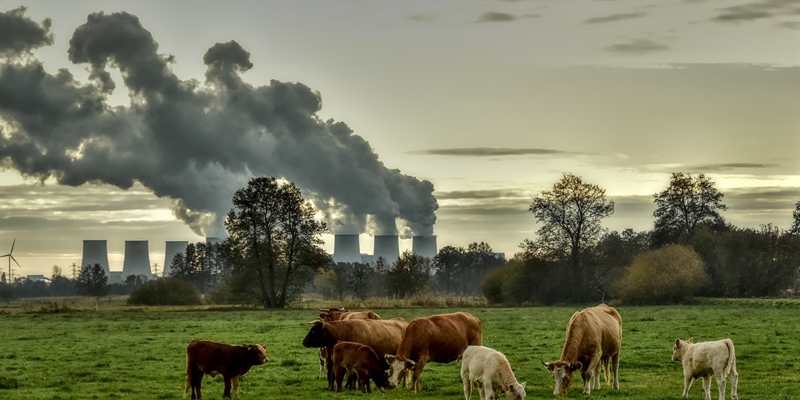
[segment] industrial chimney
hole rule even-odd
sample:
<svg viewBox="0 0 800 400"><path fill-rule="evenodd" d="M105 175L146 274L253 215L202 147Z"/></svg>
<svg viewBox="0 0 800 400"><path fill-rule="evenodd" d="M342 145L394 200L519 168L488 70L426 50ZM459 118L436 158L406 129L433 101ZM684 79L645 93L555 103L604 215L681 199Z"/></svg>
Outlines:
<svg viewBox="0 0 800 400"><path fill-rule="evenodd" d="M107 240L83 240L83 255L80 267L82 268L88 265L100 264L103 268L107 276L110 275L107 246Z"/></svg>
<svg viewBox="0 0 800 400"><path fill-rule="evenodd" d="M346 235L335 235L333 259L335 262L352 263L361 263L361 259L359 239L359 235L355 234L350 234Z"/></svg>
<svg viewBox="0 0 800 400"><path fill-rule="evenodd" d="M163 267L162 277L168 277L171 271L171 265L174 258L177 254L181 253L185 253L188 245L188 241L166 241L165 258L164 262Z"/></svg>
<svg viewBox="0 0 800 400"><path fill-rule="evenodd" d="M438 251L437 244L437 240L435 235L431 236L413 236L412 241L412 252L417 255L424 257L431 258L435 257Z"/></svg>
<svg viewBox="0 0 800 400"><path fill-rule="evenodd" d="M123 278L132 275L144 275L149 278L152 274L150 265L148 241L125 241L125 250L123 268L122 274Z"/></svg>
<svg viewBox="0 0 800 400"><path fill-rule="evenodd" d="M378 257L383 257L388 264L392 264L396 262L399 257L399 235L376 235L374 238L374 258L377 262Z"/></svg>

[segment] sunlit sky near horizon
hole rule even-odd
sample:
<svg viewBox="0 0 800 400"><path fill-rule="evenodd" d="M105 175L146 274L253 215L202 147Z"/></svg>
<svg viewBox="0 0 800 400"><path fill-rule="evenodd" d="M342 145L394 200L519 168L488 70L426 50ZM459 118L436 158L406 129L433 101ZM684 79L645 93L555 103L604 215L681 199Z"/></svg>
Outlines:
<svg viewBox="0 0 800 400"><path fill-rule="evenodd" d="M70 39L91 13L124 11L136 16L158 45L157 53L175 56L169 68L180 80L205 82L204 53L215 44L235 40L248 54L253 66L240 76L252 86L270 85L270 80L301 83L320 93L322 104L318 119L343 121L369 144L386 167L432 183L438 207L434 229L439 247L483 241L510 257L525 238L533 238L538 227L527 209L533 195L549 189L568 171L604 188L616 205L615 214L602 222L609 230L652 229L653 194L666 188L671 172L705 173L718 185L729 208L722 216L737 226L754 227L768 223L788 229L795 203L800 199L800 6L796 0L682 0L671 1L595 0L419 1L165 2L145 1L1 1L3 14L24 5L26 16L38 23L51 17L54 42L13 63L39 60L50 75L66 67L80 84L90 84L90 64L69 62ZM34 177L23 178L0 141L0 254L6 254L15 238L14 255L22 267L15 274L49 274L54 263L64 268L80 260L83 239L108 239L110 269L121 270L125 240L150 240L150 262L163 265L165 240L203 240L171 212L170 201L138 182L126 191L110 185L63 186L50 177L43 185ZM110 106L131 107L129 94L119 69L106 66L117 86L107 99ZM6 105L0 98L1 133L5 140L16 132ZM361 252L372 253L372 237L361 234ZM326 235L326 249L333 251L332 235ZM402 241L401 250L410 249L411 239ZM0 57L0 68L10 65L9 59Z"/></svg>

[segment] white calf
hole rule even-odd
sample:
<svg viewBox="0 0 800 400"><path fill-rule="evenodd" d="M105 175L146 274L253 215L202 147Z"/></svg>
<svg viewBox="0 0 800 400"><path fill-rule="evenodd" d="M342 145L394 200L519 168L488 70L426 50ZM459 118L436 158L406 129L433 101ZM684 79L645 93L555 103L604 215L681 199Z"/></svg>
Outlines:
<svg viewBox="0 0 800 400"><path fill-rule="evenodd" d="M682 362L684 375L684 384L683 397L687 399L689 388L694 380L702 377L705 396L705 400L711 400L710 388L712 375L715 376L718 384L719 400L725 400L726 378L730 376L732 389L731 398L737 400L738 374L736 368L735 350L732 341L728 339L708 342L692 343L692 339L685 341L676 338L673 350L672 360Z"/></svg>
<svg viewBox="0 0 800 400"><path fill-rule="evenodd" d="M509 400L524 400L526 396L525 383L520 384L516 379L506 357L501 353L493 349L482 346L468 346L462 356L462 363L461 374L466 400L470 400L473 381L478 388L481 400L494 400L499 399L500 393L505 394Z"/></svg>

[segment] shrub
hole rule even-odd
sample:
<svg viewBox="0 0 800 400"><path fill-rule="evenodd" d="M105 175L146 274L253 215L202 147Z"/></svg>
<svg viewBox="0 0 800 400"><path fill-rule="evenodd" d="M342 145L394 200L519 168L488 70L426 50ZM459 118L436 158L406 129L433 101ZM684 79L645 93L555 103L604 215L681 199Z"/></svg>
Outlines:
<svg viewBox="0 0 800 400"><path fill-rule="evenodd" d="M654 304L675 303L687 300L699 290L705 283L707 278L702 260L698 254L690 247L682 245L671 245L664 248L643 254L635 258L618 285L619 298L625 303L644 304Z"/></svg>
<svg viewBox="0 0 800 400"><path fill-rule="evenodd" d="M199 293L193 285L182 280L173 278L167 278L148 282L131 293L127 300L127 304L132 305L197 305L202 303Z"/></svg>
<svg viewBox="0 0 800 400"><path fill-rule="evenodd" d="M507 276L511 271L513 267L509 266L496 269L490 272L486 277L481 285L481 289L484 296L490 304L499 304L503 303L503 287Z"/></svg>

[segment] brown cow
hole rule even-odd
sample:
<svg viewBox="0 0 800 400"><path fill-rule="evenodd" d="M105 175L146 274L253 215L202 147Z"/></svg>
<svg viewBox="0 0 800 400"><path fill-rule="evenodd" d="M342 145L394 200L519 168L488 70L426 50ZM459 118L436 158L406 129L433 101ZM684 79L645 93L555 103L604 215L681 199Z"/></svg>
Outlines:
<svg viewBox="0 0 800 400"><path fill-rule="evenodd" d="M420 388L419 379L426 362L448 363L459 359L469 345L481 345L482 339L482 325L480 319L468 313L462 312L457 313L436 315L422 318L414 318L409 324L396 353L383 353L390 366L390 384L397 385L403 371L413 368L412 392L419 392Z"/></svg>
<svg viewBox="0 0 800 400"><path fill-rule="evenodd" d="M192 340L187 348L187 361L186 365L187 371L186 383L184 398L191 392L191 399L201 399L201 386L203 375L207 373L213 377L220 373L225 379L223 397L231 398L231 387L233 387L235 398L239 397L238 387L239 383L239 377L247 373L254 365L261 365L268 361L265 347L259 344L232 345L202 340Z"/></svg>
<svg viewBox="0 0 800 400"><path fill-rule="evenodd" d="M328 390L334 390L333 384L332 355L335 344L340 341L349 341L364 344L370 346L379 354L392 353L396 352L408 323L398 319L389 320L359 320L326 322L317 320L311 322L312 326L302 343L306 347L326 347L328 354L327 362L328 378Z"/></svg>
<svg viewBox="0 0 800 400"><path fill-rule="evenodd" d="M384 360L378 356L372 348L366 345L360 343L341 341L334 346L332 360L336 386L336 392L341 392L342 383L344 375L356 376L358 380L358 385L363 393L371 393L371 388L370 379L375 382L376 387L382 392L385 392L385 388L394 388L389 384L388 375L385 371L388 367Z"/></svg>
<svg viewBox="0 0 800 400"><path fill-rule="evenodd" d="M618 375L620 351L622 336L622 326L620 314L615 309L602 304L573 314L568 324L565 341L560 359L552 363L541 362L553 374L555 384L554 395L567 395L574 377L574 372L580 370L584 381L583 394L590 394L591 389L600 389L600 368L603 364L607 371L609 358L614 377L613 388L619 390L619 379Z"/></svg>
<svg viewBox="0 0 800 400"><path fill-rule="evenodd" d="M380 316L374 312L369 310L358 312L353 312L348 309L342 308L329 308L328 310L322 309L318 309L322 312L318 315L320 320L328 322L340 320L369 319L381 320Z"/></svg>

